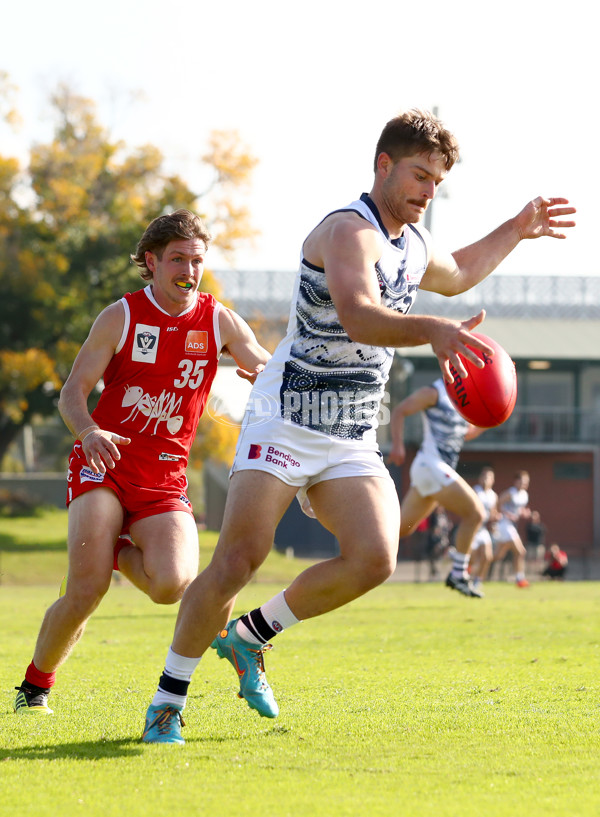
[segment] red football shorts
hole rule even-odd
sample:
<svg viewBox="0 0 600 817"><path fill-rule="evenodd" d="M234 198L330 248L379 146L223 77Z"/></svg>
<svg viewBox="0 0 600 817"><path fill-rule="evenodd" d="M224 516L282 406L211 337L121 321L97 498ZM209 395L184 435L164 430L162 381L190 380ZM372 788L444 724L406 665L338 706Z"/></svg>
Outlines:
<svg viewBox="0 0 600 817"><path fill-rule="evenodd" d="M67 496L66 507L77 497L99 487L106 487L113 491L119 499L125 513L122 531L128 531L131 524L141 519L166 512L183 511L193 515L192 505L187 496L187 480L184 473L170 484L157 487L148 487L130 482L119 477L118 466L115 470L108 469L104 475L95 473L88 465L80 444L74 447L69 458Z"/></svg>

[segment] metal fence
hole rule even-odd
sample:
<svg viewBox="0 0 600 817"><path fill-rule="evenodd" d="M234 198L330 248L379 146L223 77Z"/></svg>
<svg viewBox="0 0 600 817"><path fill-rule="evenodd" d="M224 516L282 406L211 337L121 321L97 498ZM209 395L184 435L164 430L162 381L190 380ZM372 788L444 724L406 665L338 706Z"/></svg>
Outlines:
<svg viewBox="0 0 600 817"><path fill-rule="evenodd" d="M421 290L413 310L418 313L462 317L466 307L476 312L485 307L489 317L587 319L600 318L600 276L546 276L504 275L496 273L466 293L449 298ZM231 301L239 313L246 318L262 317L277 320L287 319L296 271L256 271L222 270L213 272L223 288L224 297Z"/></svg>

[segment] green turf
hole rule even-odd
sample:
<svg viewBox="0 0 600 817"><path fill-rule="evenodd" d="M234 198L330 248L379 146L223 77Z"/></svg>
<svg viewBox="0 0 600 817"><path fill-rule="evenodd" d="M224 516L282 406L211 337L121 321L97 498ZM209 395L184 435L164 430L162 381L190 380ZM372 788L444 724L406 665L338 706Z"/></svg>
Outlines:
<svg viewBox="0 0 600 817"><path fill-rule="evenodd" d="M66 540L67 536L67 511L44 507L31 517L0 518L0 585L58 585L67 570ZM255 577L255 581L290 581L301 567L311 564L311 560L291 560L274 549ZM211 531L199 531L200 567L208 565L219 534Z"/></svg>
<svg viewBox="0 0 600 817"><path fill-rule="evenodd" d="M44 608L56 598L56 588L4 587L0 590L0 675L5 704L0 709L0 813L19 817L43 813L118 816L189 814L262 817L368 815L533 817L598 816L600 800L600 597L597 583L537 584L525 592L503 584L490 584L486 600L467 599L437 584L387 584L339 611L304 623L276 638L266 668L282 712L276 721L263 720L236 697L237 682L232 668L210 651L196 672L186 712L185 747L140 744L144 713L154 691L172 632L175 608L158 607L127 585L113 587L89 623L86 635L60 673L51 701L56 713L53 718L18 717L11 712L14 685L21 680ZM238 613L272 596L281 585L256 583L240 595Z"/></svg>

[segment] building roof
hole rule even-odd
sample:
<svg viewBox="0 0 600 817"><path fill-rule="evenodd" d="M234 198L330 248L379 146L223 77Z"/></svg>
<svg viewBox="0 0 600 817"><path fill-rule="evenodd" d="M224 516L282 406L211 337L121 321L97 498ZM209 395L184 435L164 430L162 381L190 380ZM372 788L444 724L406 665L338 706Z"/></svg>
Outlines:
<svg viewBox="0 0 600 817"><path fill-rule="evenodd" d="M581 360L600 361L600 320L578 320L503 318L487 317L477 330L495 339L508 353L513 359L540 360ZM429 345L402 349L396 353L404 357L423 357L432 356L432 351ZM463 317L470 316L466 312Z"/></svg>

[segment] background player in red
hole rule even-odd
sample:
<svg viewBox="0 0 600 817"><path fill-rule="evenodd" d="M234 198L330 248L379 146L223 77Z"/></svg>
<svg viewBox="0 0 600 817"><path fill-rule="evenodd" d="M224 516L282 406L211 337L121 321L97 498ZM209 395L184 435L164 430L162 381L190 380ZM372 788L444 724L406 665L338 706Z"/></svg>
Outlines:
<svg viewBox="0 0 600 817"><path fill-rule="evenodd" d="M69 509L68 549L69 565L66 592L46 611L33 656L15 701L15 712L51 714L47 699L57 671L81 636L87 620L109 588L115 558L122 573L155 602L166 604L177 602L198 571L198 535L189 500L185 473L190 449L222 352L229 353L239 366L239 375L252 381L269 357L242 318L199 289L210 236L199 217L185 209L154 219L143 234L133 258L148 286L106 307L96 319L61 392L58 411L77 439L69 460L67 505ZM95 411L88 412L88 397L101 378L105 385ZM114 554L115 544L124 531L134 539Z"/></svg>

